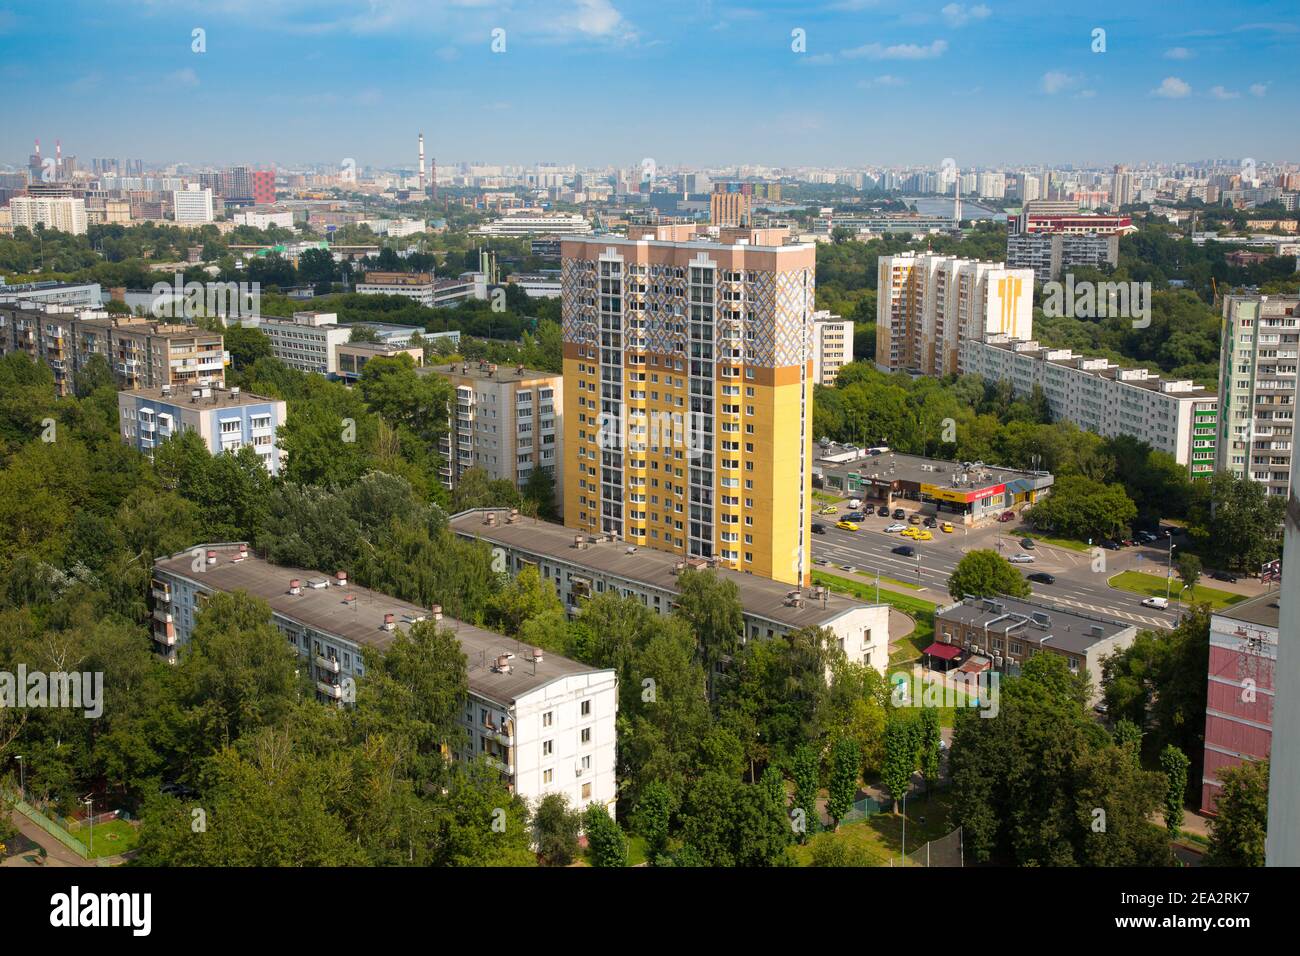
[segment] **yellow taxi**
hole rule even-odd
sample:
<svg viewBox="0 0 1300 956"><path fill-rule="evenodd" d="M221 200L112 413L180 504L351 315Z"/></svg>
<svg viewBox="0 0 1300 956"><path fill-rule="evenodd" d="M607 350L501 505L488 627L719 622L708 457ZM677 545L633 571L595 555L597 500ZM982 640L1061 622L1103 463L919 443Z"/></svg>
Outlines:
<svg viewBox="0 0 1300 956"><path fill-rule="evenodd" d="M855 523L847 520L842 520L836 523L836 527L842 530L851 531L857 531L859 526Z"/></svg>
<svg viewBox="0 0 1300 956"><path fill-rule="evenodd" d="M929 541L933 540L933 535L928 529L923 529L913 536L916 541Z"/></svg>
<svg viewBox="0 0 1300 956"><path fill-rule="evenodd" d="M919 529L914 526L910 526L901 532L902 537L916 538L920 533Z"/></svg>
<svg viewBox="0 0 1300 956"><path fill-rule="evenodd" d="M941 529L943 533L954 533L954 528L951 522L945 521L941 524Z"/></svg>
<svg viewBox="0 0 1300 956"><path fill-rule="evenodd" d="M819 509L818 514L823 515L831 515L836 513L838 509L833 505L826 505Z"/></svg>

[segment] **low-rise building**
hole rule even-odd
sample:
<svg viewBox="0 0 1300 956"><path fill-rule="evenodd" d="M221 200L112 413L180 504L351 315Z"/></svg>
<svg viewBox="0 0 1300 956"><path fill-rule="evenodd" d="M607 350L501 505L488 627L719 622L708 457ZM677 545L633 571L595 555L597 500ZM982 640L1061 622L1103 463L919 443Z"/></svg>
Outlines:
<svg viewBox="0 0 1300 956"><path fill-rule="evenodd" d="M1211 615L1201 796L1201 812L1213 813L1221 787L1221 771L1250 761L1269 760L1273 733L1276 666L1279 646L1280 592L1271 592L1225 609Z"/></svg>
<svg viewBox="0 0 1300 956"><path fill-rule="evenodd" d="M416 367L422 366L424 357L423 349L419 347L405 347L384 343L360 342L339 343L335 348L338 377L345 382L351 383L359 380L365 365L370 359L379 357L389 358L405 355L410 356Z"/></svg>
<svg viewBox="0 0 1300 956"><path fill-rule="evenodd" d="M1068 349L1054 349L1006 336L993 336L983 341L969 340L962 344L960 372L976 374L994 382L1010 382L1017 397L1031 395L1036 386L1042 389L1054 419L1067 420L1103 436L1128 435L1174 457L1195 479L1213 474L1220 397L1189 380L1168 380L1145 369L1122 368L1104 359L1077 355Z"/></svg>
<svg viewBox="0 0 1300 956"><path fill-rule="evenodd" d="M292 319L263 316L250 323L261 330L269 340L273 356L291 367L305 372L336 376L338 372L337 347L350 341L351 328L337 324L337 314L317 311L294 312Z"/></svg>
<svg viewBox="0 0 1300 956"><path fill-rule="evenodd" d="M234 453L246 445L253 447L267 470L273 476L281 473L283 454L277 442L277 429L286 422L287 406L285 401L244 392L238 387L225 388L204 386L185 389L165 385L157 388L127 390L118 392L119 430L123 441L152 458L154 449L169 437L188 431L198 434L211 454Z"/></svg>
<svg viewBox="0 0 1300 956"><path fill-rule="evenodd" d="M488 236L528 236L585 235L592 232L591 224L582 215L575 213L524 213L522 214L510 214L487 223L475 230L476 234Z"/></svg>
<svg viewBox="0 0 1300 956"><path fill-rule="evenodd" d="M189 643L195 624L211 594L240 591L269 603L272 621L313 681L318 701L339 706L355 700L355 686L366 678L366 651L384 653L400 634L417 622L428 621L452 631L468 661L468 693L460 716L465 739L450 755L456 759L489 758L510 790L534 803L550 793L564 794L573 808L596 804L612 812L618 789L615 777L617 683L614 671L597 669L536 648L524 648L514 639L443 615L439 606L424 608L349 582L345 571L329 573L273 565L253 554L245 543L205 544L155 562L151 587L155 648L170 662Z"/></svg>
<svg viewBox="0 0 1300 956"><path fill-rule="evenodd" d="M744 616L744 640L769 638L806 628L825 628L832 632L848 659L884 671L888 661L888 604L865 605L819 586L801 588L722 566L718 560L690 559L661 550L630 545L608 534L592 535L501 509L475 509L452 516L451 529L465 540L481 540L500 550L512 575L529 566L536 567L542 581L551 583L568 612L577 612L583 599L604 593L634 598L658 614L670 613L679 594L677 577L685 568L712 569L722 580L735 583Z"/></svg>
<svg viewBox="0 0 1300 956"><path fill-rule="evenodd" d="M1072 674L1086 673L1091 679L1092 704L1102 697L1101 665L1104 658L1131 645L1137 633L1136 626L1045 603L999 595L993 598L969 597L935 611L935 643L961 648L968 654L968 667L989 669L1010 676L1018 675L1024 662L1038 653L1052 653L1064 657Z"/></svg>
<svg viewBox="0 0 1300 956"><path fill-rule="evenodd" d="M448 412L449 432L441 441L443 464L440 475L447 488L454 488L468 468L480 468L493 479L509 481L521 489L536 468L553 476L559 502L563 495L563 376L556 373L528 369L521 366L499 366L493 363L466 361L447 365L427 366L423 373L438 375L450 381L455 394Z"/></svg>

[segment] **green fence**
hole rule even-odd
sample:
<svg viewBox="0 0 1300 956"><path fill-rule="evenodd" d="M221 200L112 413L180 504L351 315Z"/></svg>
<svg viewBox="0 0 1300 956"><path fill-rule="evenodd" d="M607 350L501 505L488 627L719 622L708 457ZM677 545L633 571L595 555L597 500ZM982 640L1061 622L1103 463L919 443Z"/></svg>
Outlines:
<svg viewBox="0 0 1300 956"><path fill-rule="evenodd" d="M864 797L854 802L852 808L839 823L849 823L859 821L883 812L885 808L883 804L871 797Z"/></svg>
<svg viewBox="0 0 1300 956"><path fill-rule="evenodd" d="M87 847L64 827L39 810L25 802L17 793L6 790L2 792L7 800L11 801L16 809L30 820L83 858L90 859L90 853ZM60 821L66 819L59 816Z"/></svg>

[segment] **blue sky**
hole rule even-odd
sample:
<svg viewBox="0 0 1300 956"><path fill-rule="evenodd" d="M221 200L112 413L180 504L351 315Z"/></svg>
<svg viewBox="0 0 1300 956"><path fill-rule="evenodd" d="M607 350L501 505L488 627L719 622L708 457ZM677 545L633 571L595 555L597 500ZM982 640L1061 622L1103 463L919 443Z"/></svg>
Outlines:
<svg viewBox="0 0 1300 956"><path fill-rule="evenodd" d="M1260 160L1300 159L1296 65L1300 36L1295 0L1058 3L859 0L779 3L664 0L566 0L559 2L460 0L0 0L0 162L23 163L36 136L48 150L61 137L66 154L198 162L336 162L352 156L361 164L413 163L418 130L439 161L637 163L649 155L661 166L752 163L830 165L930 163L951 155L963 166L1026 163L1112 163L1250 156ZM206 53L192 52L194 28L206 30ZM504 30L505 51L491 52L494 29ZM1105 29L1105 52L1092 52L1096 28Z"/></svg>

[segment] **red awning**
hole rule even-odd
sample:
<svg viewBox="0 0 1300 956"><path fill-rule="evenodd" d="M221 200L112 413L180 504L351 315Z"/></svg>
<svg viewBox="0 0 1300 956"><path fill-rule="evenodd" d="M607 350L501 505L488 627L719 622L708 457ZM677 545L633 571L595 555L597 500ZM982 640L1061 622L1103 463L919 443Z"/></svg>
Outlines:
<svg viewBox="0 0 1300 956"><path fill-rule="evenodd" d="M922 653L926 655L944 660L952 660L959 656L962 652L961 648L953 645L936 642L927 647Z"/></svg>

